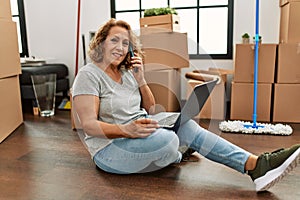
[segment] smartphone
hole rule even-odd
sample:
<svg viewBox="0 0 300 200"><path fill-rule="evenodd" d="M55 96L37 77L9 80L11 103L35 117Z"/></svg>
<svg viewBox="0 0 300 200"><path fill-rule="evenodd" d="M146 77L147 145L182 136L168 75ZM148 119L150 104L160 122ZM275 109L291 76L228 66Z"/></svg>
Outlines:
<svg viewBox="0 0 300 200"><path fill-rule="evenodd" d="M131 42L129 45L129 53L131 58L134 57L134 54Z"/></svg>
<svg viewBox="0 0 300 200"><path fill-rule="evenodd" d="M130 58L134 57L134 54L131 42L129 45L129 50ZM136 74L138 72L138 68L135 67L133 70Z"/></svg>

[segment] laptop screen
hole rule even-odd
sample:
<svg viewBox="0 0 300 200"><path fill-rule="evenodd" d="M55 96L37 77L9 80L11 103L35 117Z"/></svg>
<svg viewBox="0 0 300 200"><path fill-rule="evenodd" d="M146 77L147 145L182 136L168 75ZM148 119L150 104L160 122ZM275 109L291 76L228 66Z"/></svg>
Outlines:
<svg viewBox="0 0 300 200"><path fill-rule="evenodd" d="M181 114L181 123L183 123L199 114L199 113L207 100L211 92L215 86L218 80L218 79L200 84L196 86L195 86L193 91L190 95L187 101L182 109Z"/></svg>

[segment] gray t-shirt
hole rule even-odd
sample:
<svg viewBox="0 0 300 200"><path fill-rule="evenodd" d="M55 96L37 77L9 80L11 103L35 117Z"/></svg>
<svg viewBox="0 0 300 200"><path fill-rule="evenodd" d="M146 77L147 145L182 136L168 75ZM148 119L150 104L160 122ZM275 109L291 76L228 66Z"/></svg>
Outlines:
<svg viewBox="0 0 300 200"><path fill-rule="evenodd" d="M113 124L124 124L129 122L133 120L147 115L147 113L141 106L141 96L139 90L138 84L135 79L131 71L125 69L121 69L122 77L122 84L118 83L113 80L101 69L95 65L90 63L85 66L81 68L74 81L72 88L72 97L86 94L98 96L100 100L99 120L105 122ZM89 151L93 157L96 152L103 148L111 142L110 139L94 137L85 135L84 140L86 144Z"/></svg>

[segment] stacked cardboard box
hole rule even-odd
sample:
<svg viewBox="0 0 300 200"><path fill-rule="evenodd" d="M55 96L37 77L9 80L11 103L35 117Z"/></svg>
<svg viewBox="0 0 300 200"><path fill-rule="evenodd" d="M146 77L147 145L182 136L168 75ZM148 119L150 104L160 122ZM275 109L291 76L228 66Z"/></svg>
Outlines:
<svg viewBox="0 0 300 200"><path fill-rule="evenodd" d="M255 44L236 44L236 52L234 61L235 69L234 79L232 83L231 96L231 103L230 118L233 120L244 120L251 121L253 118L253 109L254 73L254 58ZM277 44L259 44L258 63L258 80L257 92L258 90L257 99L257 120L267 122L271 120L271 108L272 86L274 82L275 67L276 55Z"/></svg>
<svg viewBox="0 0 300 200"><path fill-rule="evenodd" d="M0 92L1 96L0 101L0 143L15 130L23 121L20 92L19 78L18 76L21 72L20 60L18 47L16 23L12 21L11 9L9 0L2 0L0 8L0 49Z"/></svg>
<svg viewBox="0 0 300 200"><path fill-rule="evenodd" d="M159 32L161 33L143 34L139 37L142 44L143 51L145 52L145 71L150 71L164 69L177 69L189 67L189 60L187 40L187 33L171 32Z"/></svg>
<svg viewBox="0 0 300 200"><path fill-rule="evenodd" d="M147 32L141 32L140 39L145 56L145 60L144 64L145 70L145 77L149 86L153 93L157 104L156 111L159 112L163 110L166 111L176 111L180 110L181 94L181 79L185 77L181 75L181 68L189 67L189 59L187 41L187 34L173 31L173 27L172 29L164 29L160 31L153 31L149 29ZM155 27L160 24L165 22L164 20L158 21L156 17L149 17L140 20L142 28L146 23L148 29L152 23L151 27ZM170 15L168 16L157 16L164 19L166 18L171 19L166 23L171 23L174 28L175 16Z"/></svg>
<svg viewBox="0 0 300 200"><path fill-rule="evenodd" d="M280 3L281 14L280 21L280 43L290 43L299 42L300 32L300 28L299 24L300 14L299 9L300 11L300 0L281 0Z"/></svg>
<svg viewBox="0 0 300 200"><path fill-rule="evenodd" d="M141 34L145 34L157 32L167 32L180 31L180 19L178 15L170 14L166 14L168 15L163 15L155 16L140 18L140 24Z"/></svg>
<svg viewBox="0 0 300 200"><path fill-rule="evenodd" d="M180 102L181 96L180 98L181 92L180 93L181 87L181 74L179 69L163 69L161 70L157 70L149 71L145 72L145 78L155 98L156 104L155 112L168 111L176 111L180 110Z"/></svg>
<svg viewBox="0 0 300 200"><path fill-rule="evenodd" d="M280 32L280 45L279 43L277 58L278 56L277 69L277 74L275 86L274 93L273 121L278 122L300 122L300 106L299 102L300 94L300 29L300 0L280 0L281 11Z"/></svg>

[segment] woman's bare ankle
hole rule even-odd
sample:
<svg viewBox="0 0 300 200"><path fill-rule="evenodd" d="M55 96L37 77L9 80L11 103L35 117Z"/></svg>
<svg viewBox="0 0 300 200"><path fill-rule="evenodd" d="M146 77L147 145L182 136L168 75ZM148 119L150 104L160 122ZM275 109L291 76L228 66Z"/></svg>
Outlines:
<svg viewBox="0 0 300 200"><path fill-rule="evenodd" d="M257 162L258 156L254 155L250 155L248 159L245 164L245 171L254 170L256 166Z"/></svg>

